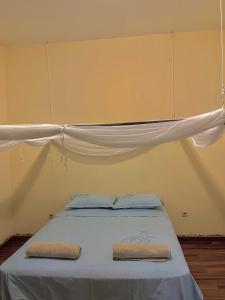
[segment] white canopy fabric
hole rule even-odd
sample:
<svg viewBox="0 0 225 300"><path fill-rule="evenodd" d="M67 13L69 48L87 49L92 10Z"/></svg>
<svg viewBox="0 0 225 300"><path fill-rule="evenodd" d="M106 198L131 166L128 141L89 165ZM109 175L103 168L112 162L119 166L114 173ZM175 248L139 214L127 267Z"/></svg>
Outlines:
<svg viewBox="0 0 225 300"><path fill-rule="evenodd" d="M24 142L33 146L40 146L52 142L63 148L81 155L90 156L110 156L122 154L149 147L153 145L160 144L186 138L191 137L195 147L204 147L214 143L223 135L225 127L225 110L222 108L217 110L185 119L174 121L160 121L137 124L121 125L60 125L49 124L25 125L0 125L0 150L8 149L19 143Z"/></svg>

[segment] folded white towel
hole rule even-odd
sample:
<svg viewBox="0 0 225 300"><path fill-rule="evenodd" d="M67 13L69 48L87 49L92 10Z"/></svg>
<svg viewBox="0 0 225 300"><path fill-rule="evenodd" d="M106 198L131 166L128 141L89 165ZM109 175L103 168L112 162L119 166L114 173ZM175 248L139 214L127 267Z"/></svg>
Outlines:
<svg viewBox="0 0 225 300"><path fill-rule="evenodd" d="M168 259L171 258L171 252L167 245L161 244L152 244L132 243L114 243L113 246L113 259L116 260L154 260L159 261L163 260L163 261Z"/></svg>
<svg viewBox="0 0 225 300"><path fill-rule="evenodd" d="M32 242L27 246L26 251L26 256L29 257L37 257L56 258L75 259L79 258L81 250L80 244L60 243L40 242Z"/></svg>

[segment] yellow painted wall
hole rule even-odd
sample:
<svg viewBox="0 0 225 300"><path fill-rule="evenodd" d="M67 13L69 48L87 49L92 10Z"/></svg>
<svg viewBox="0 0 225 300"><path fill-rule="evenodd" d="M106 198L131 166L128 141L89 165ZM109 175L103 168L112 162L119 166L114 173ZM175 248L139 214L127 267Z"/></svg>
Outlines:
<svg viewBox="0 0 225 300"><path fill-rule="evenodd" d="M200 31L202 32L180 33L173 36L165 34L138 37L43 45L28 45L7 47L7 74L9 119L11 123L41 123L45 122L64 123L96 123L172 118L174 114L177 118L201 113L216 109L219 105L220 76L219 33L214 31ZM13 211L16 233L34 232L46 222L50 213L55 213L65 205L71 193L155 193L160 195L165 203L178 234L225 234L225 160L223 160L225 140L223 139L214 145L203 149L194 149L188 141L176 142L158 146L136 157L127 156L125 160L118 158L100 160L80 157L73 154L68 154L68 171L60 161L60 154L54 147L34 148L24 145L12 151ZM189 214L187 218L180 217L183 210ZM173 64L172 53L174 53L174 69Z"/></svg>
<svg viewBox="0 0 225 300"><path fill-rule="evenodd" d="M0 152L0 244L4 242L13 232L13 222L11 202L11 173L10 156L10 152ZM6 83L5 56L5 52L4 48L0 46L0 124L4 124L7 123L7 113L6 92Z"/></svg>

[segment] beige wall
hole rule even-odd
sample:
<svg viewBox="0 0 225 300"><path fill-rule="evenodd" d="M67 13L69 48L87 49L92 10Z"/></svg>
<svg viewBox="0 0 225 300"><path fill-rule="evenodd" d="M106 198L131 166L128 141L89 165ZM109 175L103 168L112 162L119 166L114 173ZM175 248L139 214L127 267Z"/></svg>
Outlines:
<svg viewBox="0 0 225 300"><path fill-rule="evenodd" d="M7 71L9 119L11 123L78 123L109 122L172 118L175 114L176 118L198 114L219 107L219 74L219 34L213 31L196 32L175 34L174 38L169 34L164 34L140 37L44 45L30 45L7 47ZM101 160L86 158L68 154L68 171L60 161L60 153L52 147L42 148L33 148L24 145L12 151L13 210L16 233L34 232L46 222L49 214L58 211L68 200L69 195L74 192L95 193L158 193L164 201L178 234L225 234L225 160L223 160L225 141L223 139L214 145L203 149L194 149L188 141L176 142L158 146L136 157L128 156L124 161L119 158ZM180 217L183 210L189 214L187 218Z"/></svg>
<svg viewBox="0 0 225 300"><path fill-rule="evenodd" d="M11 194L11 175L10 156L10 152L0 152L0 244L8 238L13 232L12 210L10 198ZM4 124L7 123L6 86L5 58L5 50L0 45L0 124Z"/></svg>

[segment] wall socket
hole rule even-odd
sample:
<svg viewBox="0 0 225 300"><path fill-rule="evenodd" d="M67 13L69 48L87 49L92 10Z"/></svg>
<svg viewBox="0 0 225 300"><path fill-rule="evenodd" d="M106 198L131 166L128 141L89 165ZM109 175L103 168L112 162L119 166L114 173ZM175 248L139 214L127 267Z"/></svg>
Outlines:
<svg viewBox="0 0 225 300"><path fill-rule="evenodd" d="M188 217L188 213L186 212L182 212L181 215L183 217Z"/></svg>
<svg viewBox="0 0 225 300"><path fill-rule="evenodd" d="M49 214L49 219L52 219L54 216L54 214Z"/></svg>

